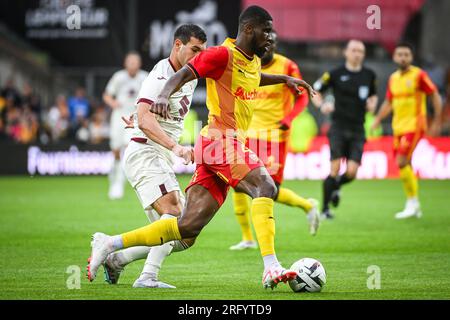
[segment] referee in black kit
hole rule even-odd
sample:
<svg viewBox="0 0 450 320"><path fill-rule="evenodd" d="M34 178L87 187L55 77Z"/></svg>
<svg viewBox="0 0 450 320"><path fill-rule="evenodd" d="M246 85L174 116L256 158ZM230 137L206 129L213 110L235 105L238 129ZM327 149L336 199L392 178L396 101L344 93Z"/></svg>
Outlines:
<svg viewBox="0 0 450 320"><path fill-rule="evenodd" d="M329 219L333 218L329 208L330 203L335 207L339 205L340 195L340 187L354 179L361 161L364 144L366 140L364 128L365 115L366 111L375 112L378 100L376 94L376 76L374 71L363 66L363 62L365 55L365 47L362 41L356 40L349 40L344 51L345 59L345 64L329 72L325 72L320 79L315 82L314 88L318 93L317 98L312 102L325 114L331 113L331 126L328 133L331 157L330 175L323 182L323 200L322 217ZM342 157L347 160L347 168L345 174L339 175L341 161ZM334 98L334 102L328 98L324 99L321 94L331 88Z"/></svg>

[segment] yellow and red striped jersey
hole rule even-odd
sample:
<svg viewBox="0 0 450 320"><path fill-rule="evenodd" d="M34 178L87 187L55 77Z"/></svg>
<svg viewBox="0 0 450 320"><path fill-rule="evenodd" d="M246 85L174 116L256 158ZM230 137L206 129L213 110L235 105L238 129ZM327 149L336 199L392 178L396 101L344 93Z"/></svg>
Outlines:
<svg viewBox="0 0 450 320"><path fill-rule="evenodd" d="M248 133L248 137L256 139L286 141L289 136L289 130L279 130L281 122L289 128L294 118L304 109L308 102L308 97L307 93L301 94L296 101L296 93L291 90L286 84L279 84L260 87L257 89L256 104L253 114ZM296 63L286 57L279 54L274 54L273 59L268 65L262 66L261 72L269 74L282 74L301 79L300 71Z"/></svg>
<svg viewBox="0 0 450 320"><path fill-rule="evenodd" d="M394 135L402 135L407 133L426 130L426 96L436 91L436 87L430 79L426 72L415 66L410 66L406 72L398 70L391 75L389 79L386 95L386 99L391 102L393 109L393 113L392 126Z"/></svg>
<svg viewBox="0 0 450 320"><path fill-rule="evenodd" d="M191 60L188 64L188 66L197 78L206 78L207 92L206 104L209 111L208 120L208 124L201 130L201 135L210 138L216 138L220 135L224 135L233 136L243 142L245 141L248 128L252 117L257 95L257 90L259 86L261 77L261 59L255 55L250 58L245 52L235 45L235 40L227 38L221 46L211 47L203 51Z"/></svg>

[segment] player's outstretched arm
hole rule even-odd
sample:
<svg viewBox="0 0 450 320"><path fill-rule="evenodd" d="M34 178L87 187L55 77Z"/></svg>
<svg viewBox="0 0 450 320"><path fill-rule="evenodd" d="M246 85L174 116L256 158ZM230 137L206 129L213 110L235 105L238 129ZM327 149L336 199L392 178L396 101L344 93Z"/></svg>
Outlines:
<svg viewBox="0 0 450 320"><path fill-rule="evenodd" d="M316 94L314 90L308 83L303 80L285 75L280 74L276 75L261 73L260 86L264 86L277 84L284 83L289 87L293 89L299 96L303 92L297 87L301 87L306 89L310 97L313 98Z"/></svg>
<svg viewBox="0 0 450 320"><path fill-rule="evenodd" d="M179 70L172 76L168 79L157 98L154 104L150 106L150 111L161 116L165 119L170 118L169 107L169 98L173 93L177 91L186 83L195 79L196 77L188 67L185 66Z"/></svg>

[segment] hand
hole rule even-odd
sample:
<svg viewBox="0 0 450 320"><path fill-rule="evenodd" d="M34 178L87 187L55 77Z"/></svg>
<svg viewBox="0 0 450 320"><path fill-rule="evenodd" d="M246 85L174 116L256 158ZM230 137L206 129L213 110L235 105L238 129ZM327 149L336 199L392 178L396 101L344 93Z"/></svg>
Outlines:
<svg viewBox="0 0 450 320"><path fill-rule="evenodd" d="M333 112L335 109L334 104L332 102L326 101L321 105L320 110L322 113L326 115Z"/></svg>
<svg viewBox="0 0 450 320"><path fill-rule="evenodd" d="M153 113L159 115L165 119L169 119L171 118L170 113L169 99L163 96L158 96L157 100L152 105L151 103L150 108L149 110Z"/></svg>
<svg viewBox="0 0 450 320"><path fill-rule="evenodd" d="M429 131L428 129L428 134L433 137L436 137L440 135L441 129L441 125L439 119L434 119L430 126Z"/></svg>
<svg viewBox="0 0 450 320"><path fill-rule="evenodd" d="M180 144L176 144L172 149L172 150L176 156L177 156L184 159L183 163L186 165L187 165L194 162L194 155L193 148L189 146L189 147L178 145Z"/></svg>
<svg viewBox="0 0 450 320"><path fill-rule="evenodd" d="M304 93L297 87L301 87L307 90L310 98L312 99L316 94L316 93L312 87L306 82L303 80L292 77L288 77L286 84L288 87L293 89L299 95Z"/></svg>
<svg viewBox="0 0 450 320"><path fill-rule="evenodd" d="M131 128L132 129L134 128L133 115L132 113L129 117L129 119L127 119L124 117L123 116L121 117L122 119L125 123L126 124L125 129Z"/></svg>

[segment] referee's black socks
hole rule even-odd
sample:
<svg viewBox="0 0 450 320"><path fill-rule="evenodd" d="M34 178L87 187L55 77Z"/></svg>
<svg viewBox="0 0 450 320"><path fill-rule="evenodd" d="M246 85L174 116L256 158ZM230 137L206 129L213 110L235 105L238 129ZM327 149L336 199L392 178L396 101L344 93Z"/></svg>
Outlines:
<svg viewBox="0 0 450 320"><path fill-rule="evenodd" d="M329 202L330 202L333 191L339 188L339 184L336 178L331 176L329 176L324 180L323 187L323 211L325 211L329 209Z"/></svg>
<svg viewBox="0 0 450 320"><path fill-rule="evenodd" d="M343 185L352 181L353 180L355 179L353 178L349 178L344 172L344 174L340 176L335 180L337 180L337 184L338 188Z"/></svg>

